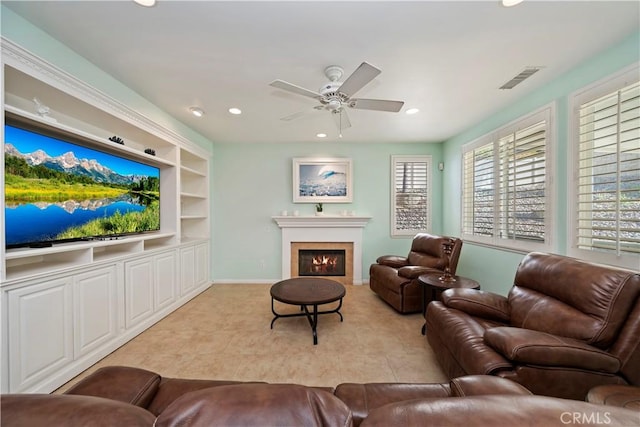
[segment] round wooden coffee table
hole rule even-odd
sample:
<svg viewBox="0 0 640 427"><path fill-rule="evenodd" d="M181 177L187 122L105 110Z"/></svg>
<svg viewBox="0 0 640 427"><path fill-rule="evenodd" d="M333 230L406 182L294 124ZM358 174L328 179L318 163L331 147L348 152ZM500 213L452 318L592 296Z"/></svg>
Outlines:
<svg viewBox="0 0 640 427"><path fill-rule="evenodd" d="M274 317L271 322L271 329L273 329L273 324L278 318L285 317L293 317L306 316L312 329L314 345L317 345L317 329L318 315L323 314L337 313L340 317L340 321L343 322L343 317L340 311L342 304L342 299L345 295L345 289L343 285L333 280L322 278L305 277L303 278L294 278L283 280L274 284L270 290L271 298L271 307ZM276 312L274 306L274 301L278 301L282 303L300 306L302 313L282 314ZM318 305L331 303L339 300L338 306L334 310L318 311ZM313 307L312 311L309 310L309 305Z"/></svg>
<svg viewBox="0 0 640 427"><path fill-rule="evenodd" d="M430 290L431 297L431 301L438 301L443 290L454 288L458 288L481 289L478 281L460 276L451 276L456 281L445 281L439 280L443 273L432 273L419 276L418 281L422 287L422 299L423 317L426 313L427 300L426 302L427 289ZM422 335L425 335L426 331L426 323L422 328Z"/></svg>

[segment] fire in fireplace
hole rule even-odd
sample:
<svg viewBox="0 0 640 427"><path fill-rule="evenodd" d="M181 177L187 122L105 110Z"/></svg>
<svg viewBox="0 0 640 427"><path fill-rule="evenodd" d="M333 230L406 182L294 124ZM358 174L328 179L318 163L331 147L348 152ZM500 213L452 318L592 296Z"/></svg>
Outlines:
<svg viewBox="0 0 640 427"><path fill-rule="evenodd" d="M298 272L299 276L345 276L345 250L340 250L300 249L298 252Z"/></svg>

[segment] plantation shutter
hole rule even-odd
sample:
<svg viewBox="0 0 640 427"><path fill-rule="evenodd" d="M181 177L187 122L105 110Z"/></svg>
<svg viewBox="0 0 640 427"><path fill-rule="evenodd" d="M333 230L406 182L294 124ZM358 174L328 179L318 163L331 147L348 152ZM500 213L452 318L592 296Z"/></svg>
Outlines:
<svg viewBox="0 0 640 427"><path fill-rule="evenodd" d="M419 232L430 230L430 209L429 202L430 168L431 160L430 156L392 156L392 200L393 208L392 235L414 235Z"/></svg>
<svg viewBox="0 0 640 427"><path fill-rule="evenodd" d="M640 83L636 82L621 89L579 106L579 136L577 184L577 245L579 249L613 253L618 256L626 254L640 254Z"/></svg>
<svg viewBox="0 0 640 427"><path fill-rule="evenodd" d="M463 147L462 160L462 238L475 242L521 250L549 250L550 245L548 233L550 218L548 210L550 194L548 190L550 173L547 155L553 105L519 119Z"/></svg>
<svg viewBox="0 0 640 427"><path fill-rule="evenodd" d="M494 232L494 174L494 162L493 141L466 152L463 157L463 173L464 177L463 190L463 234L478 236L493 236Z"/></svg>
<svg viewBox="0 0 640 427"><path fill-rule="evenodd" d="M499 213L500 211L499 237L508 239L545 241L545 214L546 200L545 196L546 158L546 124L544 120L524 129L516 131L499 139L500 177Z"/></svg>

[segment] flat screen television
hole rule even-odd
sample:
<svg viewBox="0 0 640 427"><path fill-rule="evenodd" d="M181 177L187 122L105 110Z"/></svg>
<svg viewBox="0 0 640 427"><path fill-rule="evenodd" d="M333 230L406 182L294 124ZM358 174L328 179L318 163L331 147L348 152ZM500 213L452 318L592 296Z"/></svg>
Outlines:
<svg viewBox="0 0 640 427"><path fill-rule="evenodd" d="M56 243L83 240L110 239L126 235L156 231L160 229L160 168L92 148L63 133L7 121L4 129L5 193L5 244L7 248L49 246Z"/></svg>

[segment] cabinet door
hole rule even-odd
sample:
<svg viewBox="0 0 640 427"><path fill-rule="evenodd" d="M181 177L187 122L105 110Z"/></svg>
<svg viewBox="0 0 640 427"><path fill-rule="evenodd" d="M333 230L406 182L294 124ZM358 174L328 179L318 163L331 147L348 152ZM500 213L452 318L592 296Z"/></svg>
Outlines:
<svg viewBox="0 0 640 427"><path fill-rule="evenodd" d="M181 248L181 255L180 274L181 278L180 282L181 296L184 296L195 288L195 252L194 247Z"/></svg>
<svg viewBox="0 0 640 427"><path fill-rule="evenodd" d="M73 360L73 319L71 278L63 278L46 283L29 286L7 292L8 298L9 345L9 387L12 393L20 392L53 374Z"/></svg>
<svg viewBox="0 0 640 427"><path fill-rule="evenodd" d="M153 275L154 271L153 262L153 258L147 258L125 263L125 327L129 328L137 324L152 315L154 311L154 279Z"/></svg>
<svg viewBox="0 0 640 427"><path fill-rule="evenodd" d="M156 283L155 294L155 307L156 311L161 309L173 303L176 299L177 275L176 256L175 252L171 251L163 254L157 255L154 259Z"/></svg>
<svg viewBox="0 0 640 427"><path fill-rule="evenodd" d="M74 281L74 306L75 312L74 349L76 358L85 354L101 346L117 335L117 321L118 315L116 277L116 266L111 266L75 276Z"/></svg>
<svg viewBox="0 0 640 427"><path fill-rule="evenodd" d="M195 247L195 282L198 287L208 283L209 281L209 273L208 244L200 244Z"/></svg>

